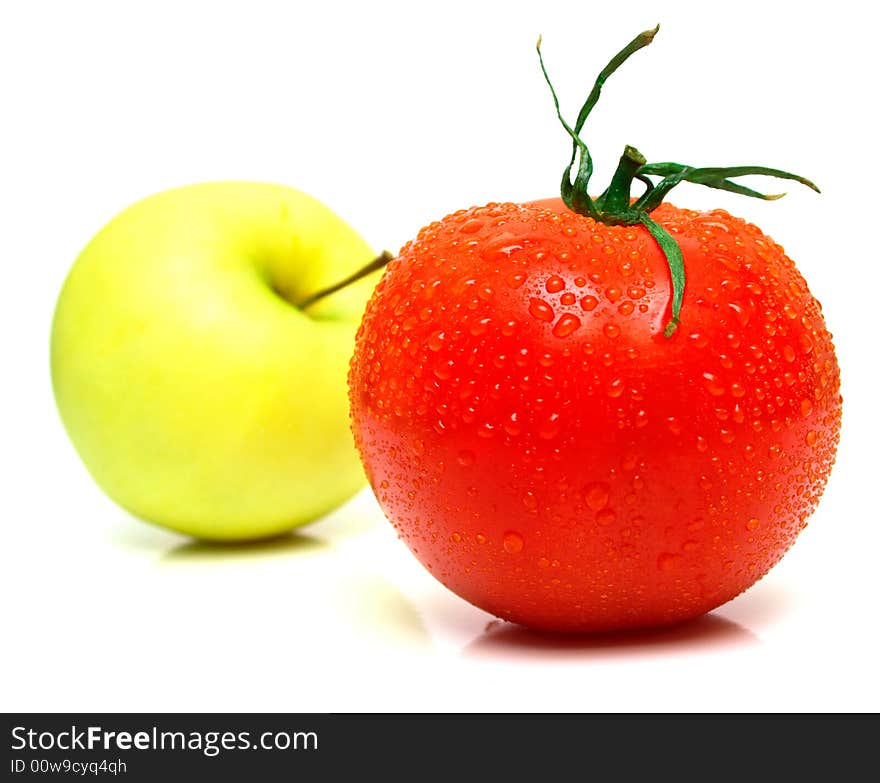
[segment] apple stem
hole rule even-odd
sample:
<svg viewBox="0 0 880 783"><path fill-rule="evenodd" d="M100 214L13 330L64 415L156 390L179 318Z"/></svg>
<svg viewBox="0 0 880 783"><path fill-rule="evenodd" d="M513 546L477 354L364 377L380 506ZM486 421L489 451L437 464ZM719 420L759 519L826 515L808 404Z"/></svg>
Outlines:
<svg viewBox="0 0 880 783"><path fill-rule="evenodd" d="M301 309L305 309L322 299L338 291L380 269L384 268L394 257L387 249L371 261L344 279L328 287L321 289L302 300L296 305Z"/></svg>

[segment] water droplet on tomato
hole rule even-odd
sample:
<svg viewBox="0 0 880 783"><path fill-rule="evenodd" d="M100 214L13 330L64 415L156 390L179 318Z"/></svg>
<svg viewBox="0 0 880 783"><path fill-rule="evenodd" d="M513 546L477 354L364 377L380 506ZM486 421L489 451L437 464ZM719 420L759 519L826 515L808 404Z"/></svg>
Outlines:
<svg viewBox="0 0 880 783"><path fill-rule="evenodd" d="M760 526L760 522L758 518L750 518L746 523L747 530L752 531L756 530Z"/></svg>
<svg viewBox="0 0 880 783"><path fill-rule="evenodd" d="M454 543L458 543L461 542L462 538L461 534L457 532L453 532L451 535L451 539Z"/></svg>
<svg viewBox="0 0 880 783"><path fill-rule="evenodd" d="M440 330L433 333L429 338L427 342L427 347L432 351L436 352L442 350L446 336L444 331Z"/></svg>
<svg viewBox="0 0 880 783"><path fill-rule="evenodd" d="M477 436L486 439L492 438L495 433L495 426L490 422L483 422L477 430Z"/></svg>
<svg viewBox="0 0 880 783"><path fill-rule="evenodd" d="M560 304L567 306L573 305L576 301L576 297L574 293L567 291L561 295L560 300Z"/></svg>
<svg viewBox="0 0 880 783"><path fill-rule="evenodd" d="M604 482L595 482L588 485L585 489L584 495L587 505L594 511L598 511L604 508L608 503L610 492L610 488L608 484Z"/></svg>
<svg viewBox="0 0 880 783"><path fill-rule="evenodd" d="M813 343L812 339L809 334L802 333L799 338L799 342L801 349L804 354L809 354L813 349Z"/></svg>
<svg viewBox="0 0 880 783"><path fill-rule="evenodd" d="M606 323L603 328L603 332L608 339L613 339L620 335L620 329L616 324L610 323Z"/></svg>
<svg viewBox="0 0 880 783"><path fill-rule="evenodd" d="M527 510L532 511L536 510L538 506L538 502L536 496L530 491L526 491L522 497L522 502L524 506Z"/></svg>
<svg viewBox="0 0 880 783"><path fill-rule="evenodd" d="M817 443L818 436L815 430L811 430L806 434L805 441L808 445L812 447Z"/></svg>
<svg viewBox="0 0 880 783"><path fill-rule="evenodd" d="M611 508L604 508L596 513L596 523L601 526L610 526L616 519L616 514Z"/></svg>
<svg viewBox="0 0 880 783"><path fill-rule="evenodd" d="M475 461L475 455L473 451L467 450L463 450L459 452L457 459L458 462L461 466L466 467L473 465Z"/></svg>
<svg viewBox="0 0 880 783"><path fill-rule="evenodd" d="M738 302L729 302L728 307L733 311L740 326L744 327L747 326L750 319L750 314L748 309Z"/></svg>
<svg viewBox="0 0 880 783"><path fill-rule="evenodd" d="M571 334L578 329L582 325L579 318L569 313L566 313L560 317L553 329L553 333L556 337L563 338Z"/></svg>
<svg viewBox="0 0 880 783"><path fill-rule="evenodd" d="M522 432L523 426L517 413L513 412L503 422L502 427L507 434L511 436L517 436Z"/></svg>
<svg viewBox="0 0 880 783"><path fill-rule="evenodd" d="M484 317L472 323L469 328L469 331L472 336L478 336L487 332L491 323L492 318Z"/></svg>
<svg viewBox="0 0 880 783"><path fill-rule="evenodd" d="M552 322L554 318L554 312L551 306L546 302L537 298L530 298L529 313L534 317L539 320L547 322Z"/></svg>
<svg viewBox="0 0 880 783"><path fill-rule="evenodd" d="M593 311L598 304L598 300L595 296L587 295L580 300L580 305L584 311Z"/></svg>
<svg viewBox="0 0 880 783"><path fill-rule="evenodd" d="M705 387L711 396L721 396L725 393L725 389L723 385L716 375L710 372L704 372L702 375Z"/></svg>
<svg viewBox="0 0 880 783"><path fill-rule="evenodd" d="M800 409L802 416L806 417L810 415L813 410L813 404L809 399L805 398L800 402Z"/></svg>
<svg viewBox="0 0 880 783"><path fill-rule="evenodd" d="M527 279L527 275L524 273L518 272L509 275L506 279L506 282L509 287L515 289L519 288L525 281Z"/></svg>
<svg viewBox="0 0 880 783"><path fill-rule="evenodd" d="M515 554L522 551L524 544L524 539L518 532L509 531L503 535L503 547L506 552L510 554Z"/></svg>
<svg viewBox="0 0 880 783"><path fill-rule="evenodd" d="M538 436L545 440L551 440L556 437L559 431L560 422L559 421L560 418L558 413L551 413L542 423L538 431Z"/></svg>
<svg viewBox="0 0 880 783"><path fill-rule="evenodd" d="M623 382L620 378L615 378L606 385L606 395L611 398L617 398L621 396L624 389Z"/></svg>
<svg viewBox="0 0 880 783"><path fill-rule="evenodd" d="M438 379L443 380L449 379L452 375L454 365L454 361L451 359L440 364L433 368L433 373Z"/></svg>
<svg viewBox="0 0 880 783"><path fill-rule="evenodd" d="M680 554L665 552L659 555L657 559L657 568L662 571L671 571L677 568L682 562L683 558Z"/></svg>
<svg viewBox="0 0 880 783"><path fill-rule="evenodd" d="M545 281L545 288L548 293L556 293L563 290L565 287L565 281L559 275L552 275Z"/></svg>

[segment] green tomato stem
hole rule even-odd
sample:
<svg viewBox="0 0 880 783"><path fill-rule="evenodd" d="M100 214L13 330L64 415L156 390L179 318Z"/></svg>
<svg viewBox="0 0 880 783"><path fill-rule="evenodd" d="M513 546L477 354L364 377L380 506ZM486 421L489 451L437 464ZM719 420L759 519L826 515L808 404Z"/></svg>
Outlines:
<svg viewBox="0 0 880 783"><path fill-rule="evenodd" d="M751 175L769 176L795 181L819 192L818 186L804 177L777 169L761 166L711 167L702 168L671 162L649 163L635 147L627 146L608 188L594 200L589 194L588 189L593 170L593 164L588 147L581 136L586 120L598 101L604 83L632 54L650 44L659 30L659 26L639 34L611 59L598 75L573 127L566 122L561 113L558 97L547 72L541 51L542 38L538 39L537 49L541 70L551 92L558 119L572 140L572 156L562 176L561 195L567 207L573 211L609 225L643 225L662 250L670 272L671 292L671 316L663 331L667 339L674 334L680 321L685 281L685 273L682 254L676 241L663 226L649 217L649 213L657 208L671 189L682 182L688 182L764 200L775 200L785 194L765 194L731 181L737 177ZM645 192L634 202L630 195L631 186L635 179L647 186ZM661 182L654 183L650 176L662 176ZM571 177L577 163L573 182Z"/></svg>

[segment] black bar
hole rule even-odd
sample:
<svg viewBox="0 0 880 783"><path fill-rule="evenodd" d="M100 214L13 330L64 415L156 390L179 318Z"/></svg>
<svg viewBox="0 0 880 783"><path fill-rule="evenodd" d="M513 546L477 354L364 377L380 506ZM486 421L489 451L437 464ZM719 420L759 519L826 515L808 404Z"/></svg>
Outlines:
<svg viewBox="0 0 880 783"><path fill-rule="evenodd" d="M433 780L445 774L451 782L475 780L481 769L493 773L491 780L639 780L723 780L739 773L746 780L789 780L802 773L812 780L867 780L876 778L877 764L872 754L877 715L655 715L599 714L581 715L197 714L17 714L2 715L3 756L0 766L0 779L167 781L186 780L367 780L386 773L398 773L394 779Z"/></svg>

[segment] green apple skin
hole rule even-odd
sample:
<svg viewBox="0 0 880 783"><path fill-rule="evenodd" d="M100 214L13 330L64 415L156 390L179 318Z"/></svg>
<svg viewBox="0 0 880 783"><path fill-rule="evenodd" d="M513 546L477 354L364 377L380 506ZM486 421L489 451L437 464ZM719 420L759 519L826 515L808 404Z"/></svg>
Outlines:
<svg viewBox="0 0 880 783"><path fill-rule="evenodd" d="M344 501L360 488L365 480L349 429L346 375L358 323L377 276L373 274L303 310L292 304L348 276L375 256L356 232L320 202L290 187L254 182L214 182L176 188L142 200L112 219L92 240L73 264L58 299L51 333L51 369L56 405L74 446L97 484L116 502L139 518L205 539L232 541L274 536L315 519Z"/></svg>

